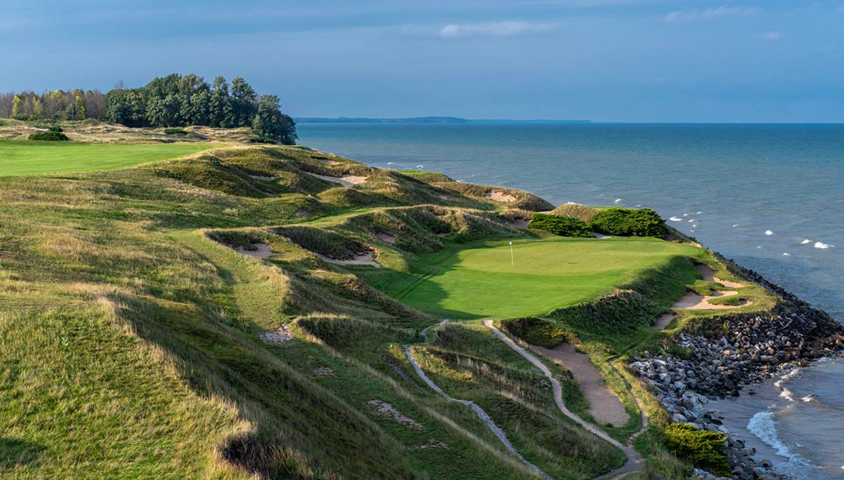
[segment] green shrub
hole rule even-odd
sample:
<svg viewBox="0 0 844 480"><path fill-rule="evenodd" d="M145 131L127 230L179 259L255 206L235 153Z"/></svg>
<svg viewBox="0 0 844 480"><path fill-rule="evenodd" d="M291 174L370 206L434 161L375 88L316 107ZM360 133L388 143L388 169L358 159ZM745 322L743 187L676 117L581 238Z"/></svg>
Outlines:
<svg viewBox="0 0 844 480"><path fill-rule="evenodd" d="M63 132L63 129L61 127L57 126L50 126L49 128L48 126L48 131L53 132L59 132L59 133Z"/></svg>
<svg viewBox="0 0 844 480"><path fill-rule="evenodd" d="M165 128L163 132L167 135L187 135L190 133L189 132L183 129L179 128Z"/></svg>
<svg viewBox="0 0 844 480"><path fill-rule="evenodd" d="M726 439L723 434L698 429L688 424L670 424L665 431L665 439L667 447L675 454L689 461L695 466L722 476L729 475L730 470L725 451L725 443Z"/></svg>
<svg viewBox="0 0 844 480"><path fill-rule="evenodd" d="M64 134L60 132L49 131L47 132L38 132L34 133L29 136L29 140L38 141L69 141L70 139Z"/></svg>
<svg viewBox="0 0 844 480"><path fill-rule="evenodd" d="M600 212L593 217L590 223L593 230L602 234L620 236L648 236L662 238L667 234L667 228L663 219L654 211L650 209L638 209L610 208Z"/></svg>
<svg viewBox="0 0 844 480"><path fill-rule="evenodd" d="M278 143L278 142L272 139L262 137L258 136L253 136L249 138L246 140L250 143L263 144L274 144Z"/></svg>
<svg viewBox="0 0 844 480"><path fill-rule="evenodd" d="M528 226L530 228L544 230L557 235L568 237L593 237L594 235L589 226L584 222L574 218L535 213L531 221Z"/></svg>

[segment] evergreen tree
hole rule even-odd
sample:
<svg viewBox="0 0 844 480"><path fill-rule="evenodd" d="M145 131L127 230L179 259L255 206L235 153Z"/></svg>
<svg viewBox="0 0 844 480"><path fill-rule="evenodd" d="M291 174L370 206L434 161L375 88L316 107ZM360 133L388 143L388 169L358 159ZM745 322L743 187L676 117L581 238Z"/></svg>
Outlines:
<svg viewBox="0 0 844 480"><path fill-rule="evenodd" d="M297 135L295 131L295 123L289 116L285 115L280 111L279 100L276 95L262 95L252 122L253 131L259 136L266 139L272 139L288 145L294 145L297 139Z"/></svg>

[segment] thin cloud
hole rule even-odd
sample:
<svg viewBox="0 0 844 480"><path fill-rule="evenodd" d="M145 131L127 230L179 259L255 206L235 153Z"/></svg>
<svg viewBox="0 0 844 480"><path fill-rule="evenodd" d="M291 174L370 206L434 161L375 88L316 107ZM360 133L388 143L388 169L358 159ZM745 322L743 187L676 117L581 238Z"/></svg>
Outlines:
<svg viewBox="0 0 844 480"><path fill-rule="evenodd" d="M439 37L448 39L472 37L505 37L521 35L527 33L545 31L552 29L552 24L518 21L505 21L501 22L477 23L453 24L449 24L439 29L437 33Z"/></svg>
<svg viewBox="0 0 844 480"><path fill-rule="evenodd" d="M782 34L780 32L776 31L769 31L757 35L757 38L764 39L762 40L774 41L778 40L782 38Z"/></svg>
<svg viewBox="0 0 844 480"><path fill-rule="evenodd" d="M670 22L689 22L715 20L727 17L748 17L758 15L759 9L755 7L733 6L722 5L716 8L679 10L671 12L666 15L666 20Z"/></svg>

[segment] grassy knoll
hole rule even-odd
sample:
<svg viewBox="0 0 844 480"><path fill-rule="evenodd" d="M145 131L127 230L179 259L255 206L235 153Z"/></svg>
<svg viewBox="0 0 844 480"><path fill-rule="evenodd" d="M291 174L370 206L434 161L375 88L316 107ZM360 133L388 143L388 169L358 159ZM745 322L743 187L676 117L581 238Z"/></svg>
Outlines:
<svg viewBox="0 0 844 480"><path fill-rule="evenodd" d="M643 270L661 265L676 256L694 256L701 250L693 246L640 238L577 239L547 238L518 240L513 244L514 262L511 266L510 249L506 242L490 242L466 245L452 245L440 251L419 256L421 274L399 272L397 279L388 282L392 289L387 291L404 302L432 315L451 318L475 318L486 317L503 318L546 314L552 310L600 296L633 279ZM371 274L383 276L381 271Z"/></svg>
<svg viewBox="0 0 844 480"><path fill-rule="evenodd" d="M114 170L152 162L176 158L212 148L212 143L156 143L131 145L127 144L97 144L7 141L0 141L0 176L36 175L103 170Z"/></svg>

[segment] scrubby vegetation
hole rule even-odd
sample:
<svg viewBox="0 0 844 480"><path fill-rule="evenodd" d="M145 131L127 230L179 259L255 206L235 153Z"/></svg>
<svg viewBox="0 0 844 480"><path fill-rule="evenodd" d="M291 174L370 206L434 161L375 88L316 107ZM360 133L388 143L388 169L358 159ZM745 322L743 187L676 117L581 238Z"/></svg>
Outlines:
<svg viewBox="0 0 844 480"><path fill-rule="evenodd" d="M575 218L563 217L539 213L535 213L529 225L529 228L544 230L559 236L587 238L595 236L590 227L584 222Z"/></svg>
<svg viewBox="0 0 844 480"><path fill-rule="evenodd" d="M657 213L650 209L639 209L609 208L594 215L590 221L590 225L594 231L607 235L624 236L647 236L661 238L667 234L667 228L664 221Z"/></svg>
<svg viewBox="0 0 844 480"><path fill-rule="evenodd" d="M689 461L697 467L714 473L720 476L729 475L730 471L724 450L726 438L723 434L698 429L688 424L669 424L665 430L665 437L668 448L681 457Z"/></svg>

